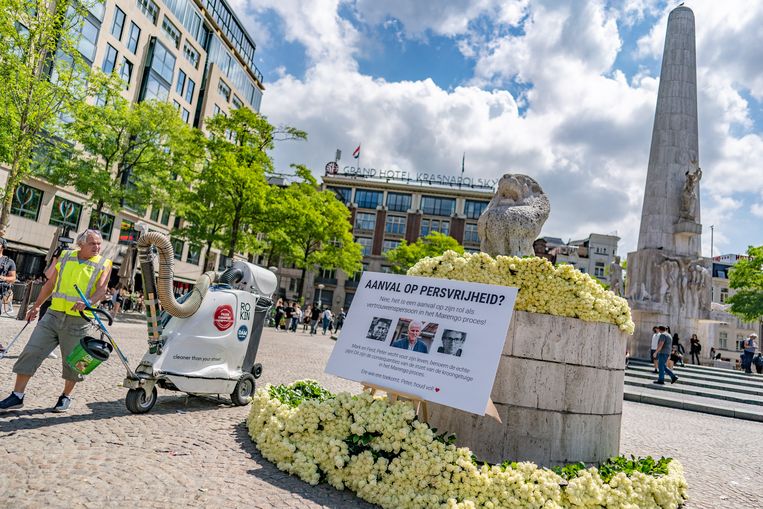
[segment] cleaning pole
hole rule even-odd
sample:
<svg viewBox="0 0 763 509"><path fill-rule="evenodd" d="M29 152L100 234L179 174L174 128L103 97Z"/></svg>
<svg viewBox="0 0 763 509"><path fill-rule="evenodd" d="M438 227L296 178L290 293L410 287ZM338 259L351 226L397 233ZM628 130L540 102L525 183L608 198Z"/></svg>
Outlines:
<svg viewBox="0 0 763 509"><path fill-rule="evenodd" d="M29 325L30 321L27 321L26 323L19 332L11 341L5 349L4 351L0 352L0 359L4 358L10 349L11 347L19 338L28 325Z"/></svg>

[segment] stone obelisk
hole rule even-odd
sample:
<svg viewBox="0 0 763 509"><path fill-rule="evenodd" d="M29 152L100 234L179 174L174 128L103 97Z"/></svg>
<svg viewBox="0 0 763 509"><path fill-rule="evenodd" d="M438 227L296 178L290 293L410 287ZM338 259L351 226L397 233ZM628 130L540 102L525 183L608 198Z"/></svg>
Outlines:
<svg viewBox="0 0 763 509"><path fill-rule="evenodd" d="M628 254L627 297L632 309L636 330L630 345L631 355L648 357L653 325L665 324L684 338L697 331L697 321L709 315L711 283L708 261L701 257L701 237L699 183L702 173L699 164L695 35L694 15L691 9L681 6L670 12L668 20L651 144L637 251Z"/></svg>

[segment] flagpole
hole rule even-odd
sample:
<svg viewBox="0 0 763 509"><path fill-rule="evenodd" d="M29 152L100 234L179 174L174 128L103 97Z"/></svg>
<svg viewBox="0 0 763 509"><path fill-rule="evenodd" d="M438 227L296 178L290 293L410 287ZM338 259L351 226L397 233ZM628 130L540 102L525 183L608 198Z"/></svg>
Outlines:
<svg viewBox="0 0 763 509"><path fill-rule="evenodd" d="M461 178L459 182L459 187L460 189L463 181L465 165L465 152L463 152L462 159L462 163Z"/></svg>

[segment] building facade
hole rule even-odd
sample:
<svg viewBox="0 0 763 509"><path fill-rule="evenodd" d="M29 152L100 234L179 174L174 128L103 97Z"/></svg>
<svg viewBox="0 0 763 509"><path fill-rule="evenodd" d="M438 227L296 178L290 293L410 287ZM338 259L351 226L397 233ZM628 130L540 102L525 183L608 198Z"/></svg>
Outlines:
<svg viewBox="0 0 763 509"><path fill-rule="evenodd" d="M615 235L608 235L592 233L586 239L574 240L564 243L561 238L551 237L543 237L534 243L536 254L546 258L555 264L567 263L573 265L583 273L587 273L606 284L610 285L610 265L614 262L620 263L617 254L617 248L620 238Z"/></svg>
<svg viewBox="0 0 763 509"><path fill-rule="evenodd" d="M477 232L477 220L494 195L492 185L462 185L445 183L441 180L414 180L402 178L363 177L355 175L328 174L323 177L322 188L333 192L350 209L354 238L363 248L363 270L378 272L391 272L390 266L384 255L404 241L412 243L434 231L449 235L463 245L466 251L479 252L480 241ZM339 270L320 270L306 274L304 285L305 302L320 302L336 311L342 308L347 309L352 302L361 274L348 275ZM300 271L292 267L279 268L279 283L281 295L294 300L299 293L298 283Z"/></svg>
<svg viewBox="0 0 763 509"><path fill-rule="evenodd" d="M262 76L254 63L255 43L225 0L107 0L93 5L79 27L79 51L90 64L108 73L116 72L125 82L124 97L133 102L155 99L172 103L185 123L203 129L205 118L243 106L259 111L264 89ZM89 227L99 229L105 238L103 253L120 266L130 238L130 232L139 220L151 230L167 233L182 224L171 209L158 209L107 211L96 218L87 202L88 197L70 188L53 186L41 179L29 178L19 187L14 196L10 226L5 238L9 241L8 254L16 260L20 278L41 274L46 253L55 241L57 229L61 226L74 233ZM200 264L206 255L203 246L175 239L176 277L182 287L188 287L202 271ZM7 171L0 166L0 185L5 186ZM223 262L216 251L212 253L217 264Z"/></svg>
<svg viewBox="0 0 763 509"><path fill-rule="evenodd" d="M739 260L745 258L745 255L727 254L713 258L712 269L712 302L710 314L710 320L702 323L698 336L702 344L702 356L704 361L708 361L711 347L715 349L723 359L735 365L742 352L742 341L754 332L758 333L759 324L752 322L744 322L729 312L729 304L725 301L736 292L729 285L729 271Z"/></svg>

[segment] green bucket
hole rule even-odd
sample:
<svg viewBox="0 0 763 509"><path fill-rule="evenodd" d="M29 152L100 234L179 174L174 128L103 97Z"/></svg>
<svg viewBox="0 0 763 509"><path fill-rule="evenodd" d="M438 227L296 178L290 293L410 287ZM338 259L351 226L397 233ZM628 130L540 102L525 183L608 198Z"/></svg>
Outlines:
<svg viewBox="0 0 763 509"><path fill-rule="evenodd" d="M103 362L107 360L113 348L109 343L103 340L86 336L80 340L80 344L70 353L66 360L68 365L74 370L82 375L86 375L91 372Z"/></svg>

